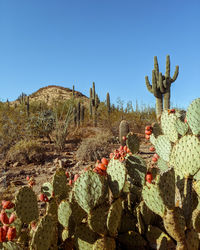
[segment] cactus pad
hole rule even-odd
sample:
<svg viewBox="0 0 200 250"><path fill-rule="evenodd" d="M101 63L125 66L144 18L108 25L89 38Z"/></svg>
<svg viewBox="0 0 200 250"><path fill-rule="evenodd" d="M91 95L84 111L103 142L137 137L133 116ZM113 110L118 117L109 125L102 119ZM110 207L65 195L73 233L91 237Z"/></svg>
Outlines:
<svg viewBox="0 0 200 250"><path fill-rule="evenodd" d="M139 150L140 143L139 139L137 135L132 133L131 131L129 134L128 132L126 143L127 146L130 150L132 154L134 154L138 152Z"/></svg>
<svg viewBox="0 0 200 250"><path fill-rule="evenodd" d="M147 185L143 187L142 194L143 199L146 204L150 210L151 210L155 213L161 216L162 217L164 215L165 211L165 205L162 199L158 185L154 184L148 184L147 182Z"/></svg>
<svg viewBox="0 0 200 250"><path fill-rule="evenodd" d="M98 239L94 244L93 249L94 250L115 250L116 248L116 243L114 239L110 237L106 237Z"/></svg>
<svg viewBox="0 0 200 250"><path fill-rule="evenodd" d="M94 208L88 215L88 224L90 228L90 229L99 234L102 235L106 234L107 230L107 228L106 224L109 207L109 205L107 204L103 204L98 207Z"/></svg>
<svg viewBox="0 0 200 250"><path fill-rule="evenodd" d="M69 191L69 187L67 185L67 178L65 174L65 170L63 168L59 168L54 175L52 184L53 188L53 189L55 196L57 196L61 199L65 199L67 196Z"/></svg>
<svg viewBox="0 0 200 250"><path fill-rule="evenodd" d="M37 198L34 192L31 187L23 186L18 192L15 199L15 203L16 213L18 217L23 223L27 223L28 224L32 221L37 219L39 216L38 206L37 202Z"/></svg>
<svg viewBox="0 0 200 250"><path fill-rule="evenodd" d="M33 234L33 238L31 240L31 245L30 243L31 249L37 249L44 250L49 249L50 245L51 245L54 233L55 233L56 223L52 217L53 216L47 215L45 215L45 216L41 218L36 230Z"/></svg>
<svg viewBox="0 0 200 250"><path fill-rule="evenodd" d="M61 201L61 202L58 207L58 219L59 223L63 225L63 227L67 227L67 229L70 225L70 220L72 220L72 211L70 203L68 201L64 201L65 200Z"/></svg>
<svg viewBox="0 0 200 250"><path fill-rule="evenodd" d="M79 177L75 183L74 188L74 196L78 204L88 213L95 207L99 205L104 202L107 194L108 187L104 177L99 175L98 174L94 172L89 170L81 174L81 176Z"/></svg>
<svg viewBox="0 0 200 250"><path fill-rule="evenodd" d="M146 234L147 239L150 245L153 249L175 249L175 245L172 239L165 233L159 228L155 226L149 225L148 228L148 230Z"/></svg>
<svg viewBox="0 0 200 250"><path fill-rule="evenodd" d="M110 236L116 236L118 228L119 228L121 219L122 209L122 201L120 198L118 199L112 203L110 208L109 209L107 220L107 226L109 233Z"/></svg>
<svg viewBox="0 0 200 250"><path fill-rule="evenodd" d="M175 209L169 210L167 209L165 214L163 218L164 224L164 226L170 236L174 238L177 242L183 242L185 237L185 229L186 225L185 221L184 216L182 213L182 210L178 207L173 208Z"/></svg>
<svg viewBox="0 0 200 250"><path fill-rule="evenodd" d="M175 144L172 150L170 158L170 165L174 167L176 176L180 176L178 177L182 178L185 176L192 176L196 174L200 166L199 164L200 162L200 142L198 138L194 135L185 135Z"/></svg>
<svg viewBox="0 0 200 250"><path fill-rule="evenodd" d="M200 132L200 98L196 98L198 99L193 100L191 104L189 106L187 110L186 117L188 123L193 133L193 134L198 135Z"/></svg>
<svg viewBox="0 0 200 250"><path fill-rule="evenodd" d="M53 191L53 187L51 183L47 182L45 184L44 182L41 188L41 192L47 196L49 200L52 196Z"/></svg>
<svg viewBox="0 0 200 250"><path fill-rule="evenodd" d="M176 115L172 113L173 114L168 114L168 112L167 111L163 111L163 112L161 116L161 125L163 133L168 137L171 142L176 142L178 139L178 133L175 126L176 120L178 119Z"/></svg>
<svg viewBox="0 0 200 250"><path fill-rule="evenodd" d="M93 250L93 245L96 241L98 239L98 235L94 232L85 224L80 224L80 225L76 227L75 234L75 243L76 249L87 250Z"/></svg>
<svg viewBox="0 0 200 250"><path fill-rule="evenodd" d="M144 185L145 181L146 169L146 165L145 161L139 156L133 155L132 156L128 156L126 159L125 168L126 166L128 176L127 177L128 180L132 182L131 183L135 185L140 186L140 187Z"/></svg>
<svg viewBox="0 0 200 250"><path fill-rule="evenodd" d="M112 193L115 198L119 197L122 190L125 184L126 176L126 169L124 165L124 163L120 162L120 161L113 158L112 158L109 163L107 169L108 179L108 183Z"/></svg>
<svg viewBox="0 0 200 250"><path fill-rule="evenodd" d="M169 159L171 151L172 148L171 143L167 136L165 135L161 135L157 137L155 145L156 151L158 155L166 161L169 161Z"/></svg>
<svg viewBox="0 0 200 250"><path fill-rule="evenodd" d="M168 163L161 158L159 158L157 162L157 167L159 168L160 174L161 174L169 169Z"/></svg>

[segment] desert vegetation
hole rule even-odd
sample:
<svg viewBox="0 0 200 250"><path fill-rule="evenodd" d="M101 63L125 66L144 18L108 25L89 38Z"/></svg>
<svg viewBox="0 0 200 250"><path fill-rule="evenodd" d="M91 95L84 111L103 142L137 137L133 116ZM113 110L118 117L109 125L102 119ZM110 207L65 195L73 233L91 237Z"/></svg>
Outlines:
<svg viewBox="0 0 200 250"><path fill-rule="evenodd" d="M200 193L199 189L200 175L200 144L199 139L200 129L200 98L194 99L186 110L170 107L170 91L171 85L178 76L178 65L172 78L170 75L170 61L167 55L165 76L159 72L157 57L154 58L154 69L152 75L152 86L147 76L146 81L147 89L154 94L156 101L156 107L133 107L129 101L125 108L120 98L117 105L110 104L110 93L105 94L105 100L100 100L96 92L94 82L88 92L89 98L77 93L74 85L72 90L53 86L46 87L29 96L23 93L19 97L17 101L13 102L0 103L0 152L3 177L23 167L18 174L23 182L17 187L5 182L1 193L0 234L0 246L6 249L81 249L109 249L181 249L194 250L199 249L200 217L199 202ZM28 176L24 169L32 168L35 172ZM56 92L57 103L53 94L52 88ZM50 172L44 172L53 165ZM72 157L75 164L71 165Z"/></svg>

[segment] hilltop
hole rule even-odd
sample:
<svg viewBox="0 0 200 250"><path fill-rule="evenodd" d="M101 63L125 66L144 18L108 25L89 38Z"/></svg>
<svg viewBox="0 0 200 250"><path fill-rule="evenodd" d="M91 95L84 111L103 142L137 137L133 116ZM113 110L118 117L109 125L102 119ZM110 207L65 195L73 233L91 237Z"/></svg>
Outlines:
<svg viewBox="0 0 200 250"><path fill-rule="evenodd" d="M72 96L72 89L59 86L55 85L48 85L50 86L43 87L39 89L33 93L29 95L29 103L37 101L38 102L43 102L49 105L53 104L56 100L63 101L70 99ZM75 90L74 93L74 97L80 99L86 104L89 102L89 98L81 93L81 92ZM11 105L16 104L14 103L19 103L19 100L16 100L12 102L11 101Z"/></svg>

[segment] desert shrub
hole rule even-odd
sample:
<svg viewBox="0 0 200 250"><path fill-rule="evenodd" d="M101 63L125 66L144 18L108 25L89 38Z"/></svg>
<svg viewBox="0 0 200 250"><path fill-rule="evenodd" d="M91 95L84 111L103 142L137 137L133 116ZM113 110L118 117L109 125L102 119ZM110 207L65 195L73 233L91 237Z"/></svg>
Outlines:
<svg viewBox="0 0 200 250"><path fill-rule="evenodd" d="M110 131L100 131L100 133L95 136L88 138L83 139L76 153L76 158L81 161L95 161L102 158L103 157L108 157L109 154L111 150L110 147L110 142L111 142L113 137Z"/></svg>
<svg viewBox="0 0 200 250"><path fill-rule="evenodd" d="M70 124L72 120L73 108L73 99L72 102L68 101L66 102L62 105L62 109L57 110L56 108L55 113L55 128L52 134L55 145L56 150L59 152L63 151L64 147L65 147L66 139L69 129L69 124Z"/></svg>
<svg viewBox="0 0 200 250"><path fill-rule="evenodd" d="M13 108L9 107L8 108L6 104L0 106L0 154L5 155L11 146L12 146L18 141L27 136L26 135L25 125L27 121L27 118L25 114L16 110Z"/></svg>
<svg viewBox="0 0 200 250"><path fill-rule="evenodd" d="M26 140L21 140L11 147L8 152L6 156L6 161L11 163L18 162L22 164L31 163L40 163L44 162L45 152L44 148L42 146L38 141L34 140L30 140L24 139Z"/></svg>
<svg viewBox="0 0 200 250"><path fill-rule="evenodd" d="M53 111L49 110L45 111L39 112L36 114L31 116L27 125L27 130L30 136L34 137L38 137L42 138L43 137L47 137L51 142L50 135L53 130L55 126L55 115Z"/></svg>

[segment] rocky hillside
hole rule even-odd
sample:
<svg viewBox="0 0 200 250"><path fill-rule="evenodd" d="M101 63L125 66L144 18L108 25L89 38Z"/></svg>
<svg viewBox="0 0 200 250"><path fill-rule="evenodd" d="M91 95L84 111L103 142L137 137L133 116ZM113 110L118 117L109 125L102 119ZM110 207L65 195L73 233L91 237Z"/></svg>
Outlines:
<svg viewBox="0 0 200 250"><path fill-rule="evenodd" d="M62 101L70 99L72 96L72 89L67 88L59 86L54 85L51 85L41 88L35 92L30 95L29 96L29 100L30 104L32 101L44 102L48 104L49 105L53 104L56 100ZM81 98L82 102L86 104L89 102L89 98L81 93L77 91L74 91L74 97L77 98ZM17 100L11 103L12 104L19 103L19 100Z"/></svg>

